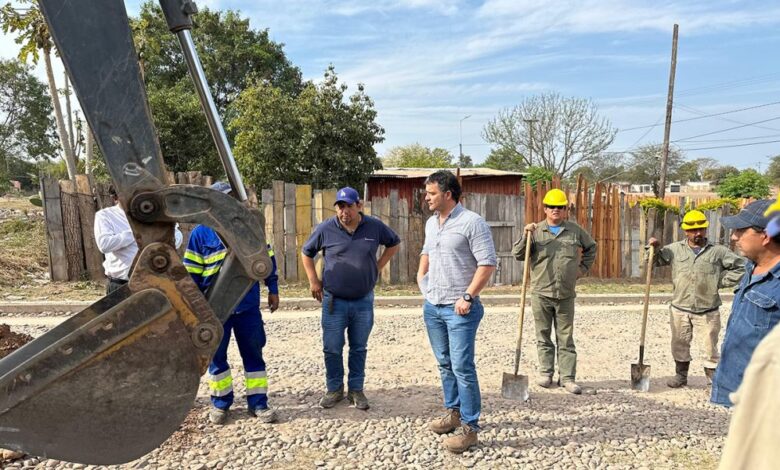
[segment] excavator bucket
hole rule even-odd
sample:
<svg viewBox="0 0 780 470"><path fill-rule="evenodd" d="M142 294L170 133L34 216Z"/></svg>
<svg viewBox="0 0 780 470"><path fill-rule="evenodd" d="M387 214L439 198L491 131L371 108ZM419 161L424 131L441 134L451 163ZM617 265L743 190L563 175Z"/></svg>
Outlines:
<svg viewBox="0 0 780 470"><path fill-rule="evenodd" d="M157 447L177 429L194 403L200 379L223 335L222 324L253 283L271 273L272 263L267 253L261 213L226 195L205 188L183 185L168 186L159 144L153 126L127 15L123 0L38 0L43 16L78 97L81 107L103 155L140 249L129 283L0 361L0 447L45 457L97 465L117 464L135 460ZM172 246L175 222L206 224L216 229L231 250L207 299L198 289ZM160 0L172 31L188 27L195 6L189 0ZM233 185L244 190L230 154L226 170ZM189 59L197 59L187 32L178 31L188 45ZM205 90L209 89L200 75L198 83Z"/></svg>
<svg viewBox="0 0 780 470"><path fill-rule="evenodd" d="M130 284L99 301L34 341L21 348L0 362L0 447L20 450L30 454L70 461L102 465L124 463L140 457L157 447L175 431L193 405L200 378L222 334L221 325L211 313L205 300L197 306L203 311L197 313L181 293L198 289L181 266L172 269L178 276L146 270L141 266L149 257L164 254L171 260L177 255L168 245L158 244L143 252Z"/></svg>

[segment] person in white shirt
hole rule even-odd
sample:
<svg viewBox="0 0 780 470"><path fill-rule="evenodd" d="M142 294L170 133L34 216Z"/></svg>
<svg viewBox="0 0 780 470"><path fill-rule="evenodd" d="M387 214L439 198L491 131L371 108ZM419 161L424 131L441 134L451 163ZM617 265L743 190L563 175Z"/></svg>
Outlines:
<svg viewBox="0 0 780 470"><path fill-rule="evenodd" d="M108 280L107 287L107 293L111 293L128 282L131 267L138 250L136 241L125 212L118 199L115 189L112 185L109 189L109 193L115 205L98 211L95 216L94 227L94 234L98 250L106 256L103 265L105 274ZM177 225L175 231L175 243L177 248L182 244L183 236Z"/></svg>

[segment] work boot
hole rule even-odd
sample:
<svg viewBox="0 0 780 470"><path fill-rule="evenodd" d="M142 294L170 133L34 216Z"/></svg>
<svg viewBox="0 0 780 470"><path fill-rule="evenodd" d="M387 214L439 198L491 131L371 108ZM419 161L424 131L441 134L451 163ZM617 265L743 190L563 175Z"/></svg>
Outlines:
<svg viewBox="0 0 780 470"><path fill-rule="evenodd" d="M687 380L690 362L675 361L676 369L676 375L671 379L667 382L667 386L671 388L679 388L687 385Z"/></svg>
<svg viewBox="0 0 780 470"><path fill-rule="evenodd" d="M276 422L277 416L275 410L269 407L261 408L249 409L249 413L257 418L261 422L267 424Z"/></svg>
<svg viewBox="0 0 780 470"><path fill-rule="evenodd" d="M362 390L350 390L347 395L347 399L349 403L353 404L357 409L362 410L368 410L370 406L366 396L365 395Z"/></svg>
<svg viewBox="0 0 780 470"><path fill-rule="evenodd" d="M327 392L321 399L319 403L322 408L331 408L334 406L344 398L344 390L342 385L341 387L335 391L331 392Z"/></svg>
<svg viewBox="0 0 780 470"><path fill-rule="evenodd" d="M704 367L704 371L707 382L708 385L712 385L715 372L715 368L710 368Z"/></svg>
<svg viewBox="0 0 780 470"><path fill-rule="evenodd" d="M551 388L555 385L553 385L552 375L547 375L545 374L540 376L536 383L541 387L546 388Z"/></svg>
<svg viewBox="0 0 780 470"><path fill-rule="evenodd" d="M225 423L227 419L228 415L228 409L222 409L214 407L211 407L208 414L209 420L212 424L221 425Z"/></svg>
<svg viewBox="0 0 780 470"><path fill-rule="evenodd" d="M579 395L582 393L582 388L573 380L565 380L567 381L563 381L561 385L565 388L566 391L572 394Z"/></svg>
<svg viewBox="0 0 780 470"><path fill-rule="evenodd" d="M460 414L459 409L449 409L445 416L433 421L429 425L429 429L438 434L444 434L452 432L460 426Z"/></svg>
<svg viewBox="0 0 780 470"><path fill-rule="evenodd" d="M462 453L471 447L478 444L478 430L464 423L459 429L459 432L452 436L445 439L444 442L444 447L451 452L458 454Z"/></svg>

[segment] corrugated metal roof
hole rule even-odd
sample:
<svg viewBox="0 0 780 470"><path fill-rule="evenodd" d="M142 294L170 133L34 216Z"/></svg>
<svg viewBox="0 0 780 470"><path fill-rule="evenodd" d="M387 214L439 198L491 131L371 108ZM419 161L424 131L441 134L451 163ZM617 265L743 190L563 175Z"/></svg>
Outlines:
<svg viewBox="0 0 780 470"><path fill-rule="evenodd" d="M423 178L438 170L442 170L442 168L388 168L380 170L376 170L370 177L404 178ZM488 168L460 168L460 176L523 176L527 174L523 172L514 172L499 170ZM457 168L445 168L455 174L457 173Z"/></svg>

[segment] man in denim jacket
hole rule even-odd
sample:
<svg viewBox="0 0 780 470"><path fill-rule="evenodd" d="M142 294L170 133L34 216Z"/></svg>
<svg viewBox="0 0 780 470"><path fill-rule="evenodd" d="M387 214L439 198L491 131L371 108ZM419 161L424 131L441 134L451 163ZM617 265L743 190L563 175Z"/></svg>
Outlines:
<svg viewBox="0 0 780 470"><path fill-rule="evenodd" d="M730 394L736 391L743 379L745 370L758 344L780 321L780 308L777 303L780 298L780 235L772 235L766 231L771 218L764 215L771 204L772 200L760 200L751 203L736 215L724 218L722 222L725 227L733 230L731 237L736 243L737 247L748 260L746 267L746 273L736 292L722 347L720 362L716 370L712 388L711 402L727 406L733 406Z"/></svg>

